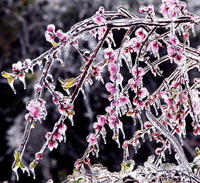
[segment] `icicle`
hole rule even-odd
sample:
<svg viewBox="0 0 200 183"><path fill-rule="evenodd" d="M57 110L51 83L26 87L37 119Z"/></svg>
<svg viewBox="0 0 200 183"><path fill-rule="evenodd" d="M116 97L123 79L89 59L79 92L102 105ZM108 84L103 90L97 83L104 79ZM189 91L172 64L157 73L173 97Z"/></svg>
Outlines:
<svg viewBox="0 0 200 183"><path fill-rule="evenodd" d="M144 136L141 137L142 141L143 142L147 141L146 140Z"/></svg>
<svg viewBox="0 0 200 183"><path fill-rule="evenodd" d="M133 111L133 110L131 102L128 102L127 107L127 111Z"/></svg>
<svg viewBox="0 0 200 183"><path fill-rule="evenodd" d="M161 105L160 100L159 98L155 100L156 108L159 109Z"/></svg>
<svg viewBox="0 0 200 183"><path fill-rule="evenodd" d="M165 153L162 153L162 157L163 161L166 161L166 158Z"/></svg>
<svg viewBox="0 0 200 183"><path fill-rule="evenodd" d="M148 133L149 140L152 141L152 136L150 131L149 129L147 133Z"/></svg>
<svg viewBox="0 0 200 183"><path fill-rule="evenodd" d="M191 27L191 29L193 37L196 37L195 28L194 29L194 24L192 24Z"/></svg>
<svg viewBox="0 0 200 183"><path fill-rule="evenodd" d="M177 30L178 31L178 35L181 36L182 34L180 27L182 26L179 26Z"/></svg>
<svg viewBox="0 0 200 183"><path fill-rule="evenodd" d="M178 133L179 137L179 138L181 146L183 146L184 145L183 140L180 133L179 135Z"/></svg>
<svg viewBox="0 0 200 183"><path fill-rule="evenodd" d="M101 75L100 80L102 83L103 84L105 84L103 77Z"/></svg>
<svg viewBox="0 0 200 183"><path fill-rule="evenodd" d="M82 92L84 99L85 101L86 99L86 97L85 92L83 88L81 88L80 91Z"/></svg>
<svg viewBox="0 0 200 183"><path fill-rule="evenodd" d="M128 147L126 148L124 148L123 151L123 161L126 161L128 159L129 155L129 151Z"/></svg>
<svg viewBox="0 0 200 183"><path fill-rule="evenodd" d="M137 153L137 148L138 147L134 146L134 151L136 155Z"/></svg>
<svg viewBox="0 0 200 183"><path fill-rule="evenodd" d="M9 83L10 86L14 93L15 95L16 93L16 91L14 87L14 83Z"/></svg>
<svg viewBox="0 0 200 183"><path fill-rule="evenodd" d="M26 87L25 75L21 77L19 77L19 80L23 83L24 89L25 91Z"/></svg>
<svg viewBox="0 0 200 183"><path fill-rule="evenodd" d="M133 68L132 63L131 55L130 53L127 57L124 55L123 54L123 59L125 62L127 66L127 69L128 67L130 74L132 71L132 66Z"/></svg>
<svg viewBox="0 0 200 183"><path fill-rule="evenodd" d="M93 84L93 80L91 78L87 78L87 84L88 82L91 86Z"/></svg>
<svg viewBox="0 0 200 183"><path fill-rule="evenodd" d="M119 132L118 129L114 129L113 134L113 135L112 139L115 140L118 145L118 148L120 148L119 136Z"/></svg>
<svg viewBox="0 0 200 183"><path fill-rule="evenodd" d="M123 139L125 139L125 134L123 126L121 126L120 129L123 136Z"/></svg>
<svg viewBox="0 0 200 183"><path fill-rule="evenodd" d="M175 34L175 24L173 19L171 22L171 32L174 36Z"/></svg>
<svg viewBox="0 0 200 183"><path fill-rule="evenodd" d="M96 153L96 158L98 158L99 152L99 146L100 145L96 144L96 148L95 155Z"/></svg>
<svg viewBox="0 0 200 183"><path fill-rule="evenodd" d="M73 115L68 115L68 119L70 120L72 126L74 126L74 124Z"/></svg>
<svg viewBox="0 0 200 183"><path fill-rule="evenodd" d="M135 117L132 117L133 121L133 125L136 126L137 122Z"/></svg>
<svg viewBox="0 0 200 183"><path fill-rule="evenodd" d="M101 134L104 144L107 144L106 139L106 133L101 133Z"/></svg>
<svg viewBox="0 0 200 183"><path fill-rule="evenodd" d="M116 47L116 45L115 40L113 36L112 31L110 31L110 33L109 37L111 41L112 42L114 47Z"/></svg>
<svg viewBox="0 0 200 183"><path fill-rule="evenodd" d="M154 109L156 113L157 116L158 114L158 112L157 107L155 102L152 103Z"/></svg>
<svg viewBox="0 0 200 183"><path fill-rule="evenodd" d="M12 169L16 176L18 182L19 180L18 167L16 166L13 168Z"/></svg>
<svg viewBox="0 0 200 183"><path fill-rule="evenodd" d="M140 115L139 114L138 119L139 120L141 127L142 130L143 128L143 121Z"/></svg>
<svg viewBox="0 0 200 183"><path fill-rule="evenodd" d="M120 108L121 110L121 116L127 113L128 109L126 105L125 105Z"/></svg>
<svg viewBox="0 0 200 183"><path fill-rule="evenodd" d="M64 143L66 143L66 135L64 133L63 138ZM73 123L72 127L74 125Z"/></svg>
<svg viewBox="0 0 200 183"><path fill-rule="evenodd" d="M117 112L119 115L120 118L122 115L122 109L120 108L118 108Z"/></svg>
<svg viewBox="0 0 200 183"><path fill-rule="evenodd" d="M22 168L21 169L23 173L26 172L27 172L28 176L30 176L30 174L29 169L25 166Z"/></svg>
<svg viewBox="0 0 200 183"><path fill-rule="evenodd" d="M32 169L30 169L32 173L34 181L36 178L36 176L34 168Z"/></svg>

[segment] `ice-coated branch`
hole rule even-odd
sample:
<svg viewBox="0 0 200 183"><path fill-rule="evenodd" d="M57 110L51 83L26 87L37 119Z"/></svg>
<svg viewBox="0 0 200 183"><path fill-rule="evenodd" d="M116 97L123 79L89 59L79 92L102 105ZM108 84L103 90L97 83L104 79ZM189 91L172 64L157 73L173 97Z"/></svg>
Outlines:
<svg viewBox="0 0 200 183"><path fill-rule="evenodd" d="M189 77L188 72L200 67L199 57L200 49L190 47L190 30L193 30L194 25L199 25L200 21L199 17L188 12L185 3L178 0L163 1L160 7L163 17L156 17L153 5L140 8L139 12L145 14L145 18L140 18L122 7L115 11L106 11L102 7L91 17L76 24L66 33L61 30L57 30L53 24L48 25L45 34L45 38L52 46L49 50L32 60L28 59L13 64L11 73L3 71L2 76L6 78L15 93L14 82L17 78L25 84L25 76L30 71L35 72L36 65L40 65L41 75L34 87L34 98L27 103L26 108L28 112L25 117L26 125L20 146L16 150L14 156L13 170L16 174L18 180L18 168L29 173L29 169L35 175L34 170L42 159L46 151L56 149L59 143L67 140L65 135L67 127L66 120L70 120L73 126L74 107L77 98L86 84L91 84L96 80L101 80L107 92L109 104L105 109L105 113L97 116L93 126L93 132L87 136L88 145L82 157L76 161L73 175L68 177L68 181L85 182L92 180L95 176L93 172L106 170L101 167L91 166L90 156L94 155L98 156L101 138L105 145L106 141L107 126L113 133L112 139L121 147L121 138L123 142L124 155L120 173L111 175L109 180L122 181L131 172L139 176L131 179L143 183L146 176L146 180L150 180L149 175L140 176L147 170L153 173L158 167L158 171L164 171L161 167L162 159L166 149L171 150L171 145L175 149L178 163L177 170L199 183L200 179L192 171L192 166L188 161L181 145L186 135L186 117L191 116L194 135L200 135L200 102L199 93L200 82L197 77L192 82ZM25 149L31 134L32 129L36 126L38 121L42 122L46 118L47 114L44 91L49 93L56 108L60 115L51 132L47 132L45 136L46 140L27 168L22 160ZM54 77L51 71L55 62L60 59L61 50L70 51L69 47L73 47L80 55L83 62L78 76L71 78ZM129 160L129 145L133 146L136 153L141 144L141 140L145 141L146 136L163 144L162 148L157 148L154 152L158 155L156 160L148 160L142 169L133 170L135 164L133 160ZM125 140L126 136L123 127L123 116L131 117L137 129L130 140ZM85 51L79 44L88 35L94 38L97 43L94 49ZM148 87L150 81L146 76L151 74L163 81L156 87ZM119 45L115 43L115 33L120 29L126 30ZM161 70L163 63L173 67L169 70L169 75L165 77L165 69ZM96 176L96 181L107 179L107 174L100 177ZM63 90L57 91L56 86L58 80ZM156 117L151 113L152 108L156 112ZM104 72L108 73L104 83ZM103 59L99 62L100 53ZM181 166L183 171L178 170Z"/></svg>

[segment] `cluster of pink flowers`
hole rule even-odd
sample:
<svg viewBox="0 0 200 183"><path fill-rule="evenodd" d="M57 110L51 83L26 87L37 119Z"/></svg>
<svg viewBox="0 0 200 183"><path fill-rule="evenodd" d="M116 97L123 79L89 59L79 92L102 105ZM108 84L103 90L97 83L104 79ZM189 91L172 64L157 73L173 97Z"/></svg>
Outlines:
<svg viewBox="0 0 200 183"><path fill-rule="evenodd" d="M148 18L149 16L151 18L155 16L154 7L151 3L150 5L146 6L142 6L139 8L139 12L142 13L146 13Z"/></svg>
<svg viewBox="0 0 200 183"><path fill-rule="evenodd" d="M186 7L186 3L185 2L181 2L178 0L162 0L162 3L160 7L160 12L166 17L173 17L171 18L176 17L182 15L182 11L185 10Z"/></svg>
<svg viewBox="0 0 200 183"><path fill-rule="evenodd" d="M142 109L144 106L144 104L143 99L147 97L148 95L148 90L144 87L143 86L143 76L145 73L144 69L140 67L133 67L132 72L133 78L129 80L129 85L130 85L132 90L136 93L136 95L133 99L133 103L138 109Z"/></svg>
<svg viewBox="0 0 200 183"><path fill-rule="evenodd" d="M25 90L26 87L25 76L25 72L28 72L30 69L32 72L33 66L32 61L29 59L25 59L23 63L20 61L19 61L16 63L12 65L12 71L15 76L23 83L24 87Z"/></svg>
<svg viewBox="0 0 200 183"><path fill-rule="evenodd" d="M136 37L131 38L126 44L125 47L125 54L133 51L138 53L139 52L143 42L146 38L148 34L146 30L142 28L138 28L135 32Z"/></svg>
<svg viewBox="0 0 200 183"><path fill-rule="evenodd" d="M71 104L70 103L71 100L67 97L66 97L60 92L56 91L55 94L55 95L52 100L53 100L54 104L56 104L58 107L58 111L59 109L60 114L65 115L73 115L74 113L73 108L75 107Z"/></svg>
<svg viewBox="0 0 200 183"><path fill-rule="evenodd" d="M37 120L45 119L47 114L46 108L45 105L46 104L45 100L44 100L40 98L38 99L34 99L28 102L26 107L29 112L30 113L26 114L26 118L27 120L32 119L36 121Z"/></svg>
<svg viewBox="0 0 200 183"><path fill-rule="evenodd" d="M56 36L58 38L60 42L64 42L68 40L69 39L69 35L67 33L63 33L63 31L59 29L59 30L56 31L55 25L51 24L50 23L47 27L47 31L45 32L45 36L46 40L54 45L53 43L57 43L55 41Z"/></svg>
<svg viewBox="0 0 200 183"><path fill-rule="evenodd" d="M48 147L51 152L54 148L56 149L58 146L58 142L62 142L63 141L65 137L65 133L67 129L67 126L63 123L61 123L58 128L56 132L52 133L51 132L47 132L45 136L48 141Z"/></svg>
<svg viewBox="0 0 200 183"><path fill-rule="evenodd" d="M99 26L107 24L106 23L106 18L104 16L104 7L100 7L98 11L96 13L93 18L94 23L98 24Z"/></svg>

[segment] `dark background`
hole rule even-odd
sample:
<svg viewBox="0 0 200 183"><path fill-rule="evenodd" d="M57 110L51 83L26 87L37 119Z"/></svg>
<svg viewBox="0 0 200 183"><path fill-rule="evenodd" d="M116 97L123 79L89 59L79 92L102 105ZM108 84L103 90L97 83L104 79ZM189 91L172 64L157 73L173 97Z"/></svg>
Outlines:
<svg viewBox="0 0 200 183"><path fill-rule="evenodd" d="M152 3L156 6L156 11L158 11L158 0L147 0L145 1L127 0L39 0L0 0L0 71L9 71L13 63L26 58L33 59L50 48L50 44L45 41L44 33L48 24L53 23L56 27L66 31L74 24L93 15L97 11L99 6L103 5L106 10L115 10L118 6L122 6L137 14L137 10L140 5ZM59 144L58 148L52 152L46 152L45 157L41 162L39 167L36 170L36 181L24 174L20 174L20 183L27 182L45 183L48 179L52 178L57 183L65 179L67 175L72 174L74 161L82 156L87 146L86 137L92 130L92 124L96 119L96 115L105 113L104 109L109 103L107 99L108 95L100 82L95 82L93 86L85 87L86 99L84 100L82 94L77 98L75 110L76 114L74 119L75 123L74 127L68 124L67 136L67 142ZM27 112L25 109L25 103L33 97L33 85L37 80L39 76L39 70L33 74L28 74L26 78L27 84L27 90L23 90L22 83L15 82L15 87L18 93L14 95L7 82L1 75L0 80L0 177L0 181L16 182L15 177L12 172L11 168L13 160L13 153L15 149L19 144L24 130L25 123L24 116ZM51 130L59 115L51 101L49 94L45 92L44 97L48 104L47 106L48 114L47 119L33 130L23 158L29 163L33 159L34 155L40 148L45 140L44 135L46 132ZM117 144L111 140L112 136L112 131L108 129L107 142L106 146L100 141L100 154L99 159L92 157L92 163L101 163L111 171L119 171L122 158L122 150L117 148ZM59 63L53 67L52 72L55 77L59 76L65 78L73 77L78 75L81 64L81 60L75 50L71 49L68 55L63 56L65 64L63 68ZM145 142L142 146L138 154L130 153L130 155L138 164L142 164L150 154L154 154L154 150L157 145L153 142L151 143ZM192 136L190 125L188 128L189 132L184 146L187 157L191 162L195 154L193 148L197 146L199 138ZM133 127L131 119L123 118L123 122L127 139L131 138L136 127ZM192 0L188 4L190 11L199 15L200 2ZM83 47L92 48L96 41L91 39L87 42L82 44ZM117 31L114 35L118 44L122 38L124 32ZM199 33L195 38L191 38L192 46L199 46ZM157 80L152 77L148 80L150 85L156 86ZM56 90L61 90L59 83ZM168 160L173 161L170 157L166 156ZM197 73L190 73L191 77ZM104 76L106 82L106 73Z"/></svg>

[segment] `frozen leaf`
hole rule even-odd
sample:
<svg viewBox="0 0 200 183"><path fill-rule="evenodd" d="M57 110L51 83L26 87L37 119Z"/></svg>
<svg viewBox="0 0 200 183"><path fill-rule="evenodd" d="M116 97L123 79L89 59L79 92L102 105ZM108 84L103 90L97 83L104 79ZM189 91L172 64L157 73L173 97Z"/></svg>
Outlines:
<svg viewBox="0 0 200 183"><path fill-rule="evenodd" d="M7 79L8 83L12 89L15 94L16 94L16 91L14 87L14 80L16 79L16 75L12 73L10 73L3 71L1 74L3 77Z"/></svg>

